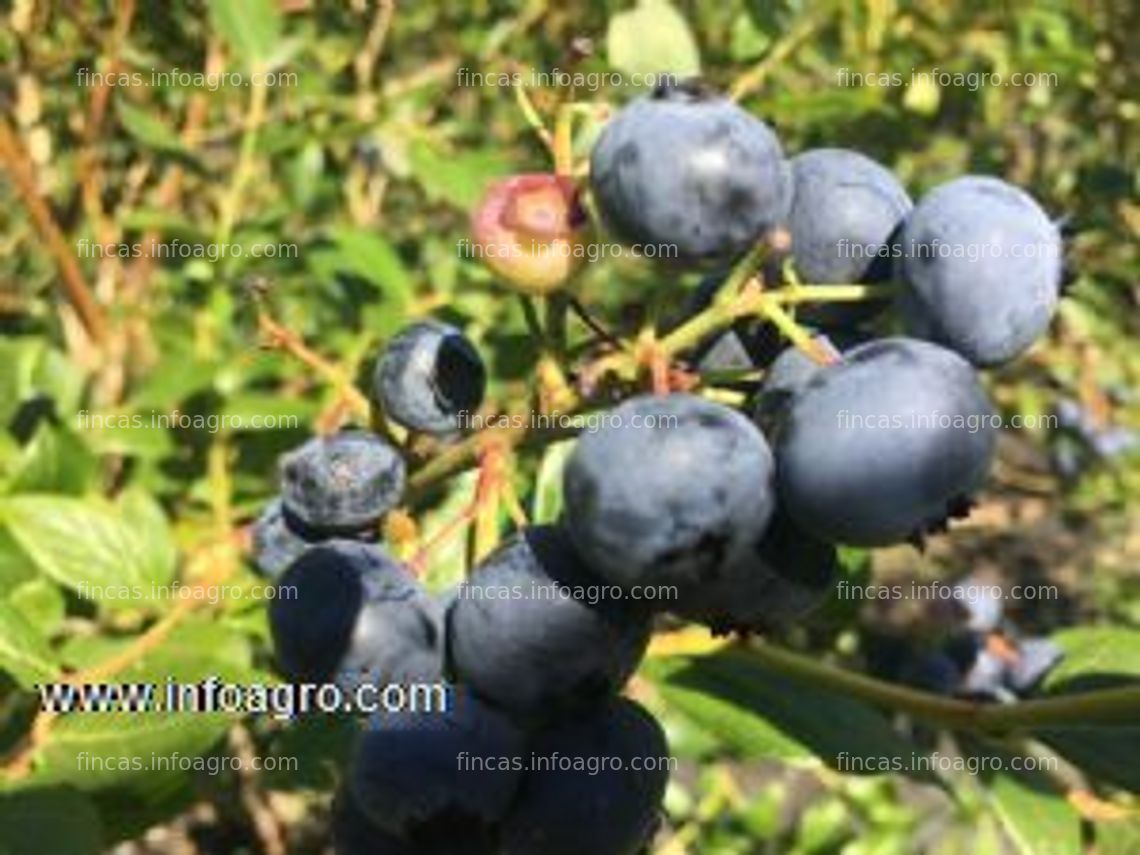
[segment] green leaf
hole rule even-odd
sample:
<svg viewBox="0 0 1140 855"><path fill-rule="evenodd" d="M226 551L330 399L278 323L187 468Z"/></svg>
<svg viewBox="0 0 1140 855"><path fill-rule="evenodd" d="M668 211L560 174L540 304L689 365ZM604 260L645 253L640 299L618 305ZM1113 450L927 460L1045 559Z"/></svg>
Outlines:
<svg viewBox="0 0 1140 855"><path fill-rule="evenodd" d="M61 716L39 754L32 780L47 783L69 783L85 791L117 786L152 788L157 779L185 776L187 772L178 768L185 758L200 756L217 743L237 716L231 712L188 712L90 713ZM232 646L224 631L199 624L199 628L175 632L164 644L115 676L114 683L154 683L160 699L169 681L183 686L199 684L212 676L225 683L253 684L255 673L237 661L245 655ZM156 767L155 760L167 763L166 768Z"/></svg>
<svg viewBox="0 0 1140 855"><path fill-rule="evenodd" d="M962 745L981 761L979 779L986 784L992 807L1007 832L1023 855L1081 855L1080 817L1059 788L1047 775L1039 771L1013 771L1015 756L1006 750L964 739Z"/></svg>
<svg viewBox="0 0 1140 855"><path fill-rule="evenodd" d="M671 659L646 665L650 676L657 672L664 698L748 757L781 757L785 759L807 759L813 756L847 773L880 773L888 763L908 769L915 747L895 733L888 718L871 708L839 692L792 679L765 666L745 650L735 650L694 659Z"/></svg>
<svg viewBox="0 0 1140 855"><path fill-rule="evenodd" d="M118 96L115 100L116 112L126 132L145 147L155 151L185 154L187 150L171 122L159 119L151 109L134 106L124 98Z"/></svg>
<svg viewBox="0 0 1140 855"><path fill-rule="evenodd" d="M656 75L667 73L683 78L699 75L701 68L700 53L691 29L682 14L667 0L641 0L634 9L615 15L610 21L607 33L607 52L609 63L612 67L626 74Z"/></svg>
<svg viewBox="0 0 1140 855"><path fill-rule="evenodd" d="M393 246L381 236L366 229L340 228L333 231L332 237L342 256L343 268L375 284L384 294L402 306L412 295L415 289L415 280Z"/></svg>
<svg viewBox="0 0 1140 855"><path fill-rule="evenodd" d="M0 669L9 673L20 684L26 688L32 688L35 683L54 680L57 676L59 669L45 639L27 619L9 602L0 600Z"/></svg>
<svg viewBox="0 0 1140 855"><path fill-rule="evenodd" d="M150 549L147 535L135 530L112 508L100 503L73 498L27 495L0 499L0 517L17 543L46 575L84 596L114 608L137 608L152 586L165 584L172 578L175 568L169 552Z"/></svg>
<svg viewBox="0 0 1140 855"><path fill-rule="evenodd" d="M1051 637L1065 652L1065 657L1043 682L1043 695L1059 695L1136 684L1140 679L1140 632L1122 627L1091 627L1066 630ZM1140 753L1140 726L1088 726L1078 725L1035 730L1034 736L1044 742L1097 781L1140 794L1140 766L1134 760Z"/></svg>
<svg viewBox="0 0 1140 855"><path fill-rule="evenodd" d="M37 364L44 350L43 342L37 339L26 338L0 339L0 425L6 426L18 410L20 406L33 392L33 378Z"/></svg>
<svg viewBox="0 0 1140 855"><path fill-rule="evenodd" d="M9 604L24 617L27 622L34 627L42 637L48 638L58 630L66 614L66 603L61 590L55 583L44 577L40 576L23 583L14 589L8 596Z"/></svg>
<svg viewBox="0 0 1140 855"><path fill-rule="evenodd" d="M92 448L99 454L156 459L168 456L175 448L169 429L149 423L152 415L119 410L83 415L84 434Z"/></svg>
<svg viewBox="0 0 1140 855"><path fill-rule="evenodd" d="M289 397L279 394L256 392L243 392L226 401L222 414L235 429L240 425L240 430L255 432L270 430L296 430L311 422L319 410L319 402L307 397Z"/></svg>
<svg viewBox="0 0 1140 855"><path fill-rule="evenodd" d="M1096 855L1134 855L1140 851L1140 820L1133 819L1096 824Z"/></svg>
<svg viewBox="0 0 1140 855"><path fill-rule="evenodd" d="M442 152L425 141L416 141L410 146L409 157L412 171L417 181L431 199L445 202L465 212L473 209L479 201L490 182L509 173L511 169L510 162L497 152L485 150L458 152Z"/></svg>
<svg viewBox="0 0 1140 855"><path fill-rule="evenodd" d="M37 493L61 493L71 495L81 495L92 486L98 470L98 461L79 438L71 431L55 427L45 422L41 424L32 440L26 447L14 476L8 487L11 492Z"/></svg>
<svg viewBox="0 0 1140 855"><path fill-rule="evenodd" d="M0 519L0 596L9 593L18 586L36 577L36 568L29 556L23 551Z"/></svg>
<svg viewBox="0 0 1140 855"><path fill-rule="evenodd" d="M536 477L532 505L532 518L535 525L551 522L558 518L563 507L562 474L567 460L575 445L575 440L565 440L553 443L546 448Z"/></svg>
<svg viewBox="0 0 1140 855"><path fill-rule="evenodd" d="M64 716L59 719L38 759L41 767L32 776L37 782L71 784L87 792L132 781L142 783L159 776L186 774L174 764L183 762L178 759L198 756L209 750L225 733L229 722L221 715L137 713L90 713ZM155 760L167 762L164 768Z"/></svg>
<svg viewBox="0 0 1140 855"><path fill-rule="evenodd" d="M159 502L149 493L139 488L132 488L123 492L118 499L118 507L123 519L139 541L141 548L141 557L148 565L170 569L169 578L173 578L173 570L177 562L177 550L171 525Z"/></svg>
<svg viewBox="0 0 1140 855"><path fill-rule="evenodd" d="M89 799L74 789L60 787L30 790L24 790L0 794L0 851L6 855L98 855L104 848L99 816Z"/></svg>
<svg viewBox="0 0 1140 855"><path fill-rule="evenodd" d="M771 37L759 28L750 16L745 13L741 13L735 19L732 26L729 51L734 61L740 62L757 59L771 46Z"/></svg>
<svg viewBox="0 0 1140 855"><path fill-rule="evenodd" d="M282 41L279 5L273 0L210 0L209 7L211 25L226 41L248 70L269 67L271 59L278 50Z"/></svg>
<svg viewBox="0 0 1140 855"><path fill-rule="evenodd" d="M1080 727L1058 728L1035 731L1035 736L1077 766L1092 779L1140 795L1140 765L1136 762L1140 754L1140 726L1130 727Z"/></svg>
<svg viewBox="0 0 1140 855"><path fill-rule="evenodd" d="M1117 685L1126 680L1140 680L1140 631L1116 627L1070 628L1051 637L1065 652L1065 657L1047 677L1042 687L1049 692L1073 691L1091 688L1101 685Z"/></svg>
<svg viewBox="0 0 1140 855"><path fill-rule="evenodd" d="M440 592L460 583L465 577L467 566L467 538L458 532L453 532L451 536L440 542L432 550L422 582L430 591ZM470 470L452 480L446 499L422 518L420 543L431 543L469 507L474 498L478 477L477 470Z"/></svg>

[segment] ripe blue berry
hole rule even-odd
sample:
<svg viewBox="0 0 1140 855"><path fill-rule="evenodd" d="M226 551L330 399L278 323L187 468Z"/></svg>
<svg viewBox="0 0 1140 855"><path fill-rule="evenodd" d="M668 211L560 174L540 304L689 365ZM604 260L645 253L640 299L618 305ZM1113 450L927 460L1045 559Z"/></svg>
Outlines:
<svg viewBox="0 0 1140 855"><path fill-rule="evenodd" d="M639 664L649 639L649 619L613 596L603 596L602 583L585 569L569 537L557 526L537 526L526 529L484 560L468 580L458 590L448 615L449 662L457 677L495 705L522 719L548 718L574 711L616 694Z"/></svg>
<svg viewBox="0 0 1140 855"><path fill-rule="evenodd" d="M596 203L605 223L626 242L670 247L679 263L722 262L741 254L786 217L791 191L790 171L777 138L766 124L724 98L692 82L665 86L625 107L605 127L592 152L590 178Z"/></svg>
<svg viewBox="0 0 1140 855"><path fill-rule="evenodd" d="M729 575L738 563L752 561L753 546L762 536L774 506L772 456L761 432L737 411L689 394L664 397L643 396L628 400L611 411L603 428L581 436L564 472L565 513L568 530L591 568L610 582L627 587L642 585L677 585L681 594Z"/></svg>
<svg viewBox="0 0 1140 855"><path fill-rule="evenodd" d="M715 632L742 631L781 628L802 617L820 605L831 592L839 573L838 555L834 546L815 537L801 528L777 507L762 538L755 545L751 562L741 562L727 575L697 587L682 599L676 611L684 617L708 624Z"/></svg>
<svg viewBox="0 0 1140 855"><path fill-rule="evenodd" d="M773 439L777 436L780 424L792 400L824 366L796 346L789 346L782 351L772 363L764 377L760 392L757 397L753 415L755 421L769 438ZM838 361L841 353L828 336L822 334L813 336L813 341L826 353Z"/></svg>
<svg viewBox="0 0 1140 855"><path fill-rule="evenodd" d="M977 365L986 366L1004 363L1027 349L1047 328L1058 302L1062 272L1062 239L1059 231L1028 193L994 177L965 176L936 188L921 200L906 221L903 233L903 271L907 286L901 293L900 305L909 333L952 348Z"/></svg>
<svg viewBox="0 0 1140 855"><path fill-rule="evenodd" d="M391 833L405 835L414 840L437 833L440 826L455 824L488 830L504 817L521 781L526 735L504 716L468 692L454 692L454 702L446 711L410 712L384 716L361 736L352 756L349 780L354 799L371 822Z"/></svg>
<svg viewBox="0 0 1140 855"><path fill-rule="evenodd" d="M379 680L398 678L412 671L440 674L439 615L433 602L407 570L376 546L351 541L335 540L307 549L279 579L281 594L269 604L269 623L281 673L294 682L325 682L341 671L347 680L358 679L362 670Z"/></svg>
<svg viewBox="0 0 1140 855"><path fill-rule="evenodd" d="M825 148L806 151L790 160L795 185L788 224L797 274L805 284L879 283L891 278L894 247L902 222L913 206L904 188L891 172L861 153L844 149ZM857 303L805 304L798 312L799 319L827 326L849 326L870 317L883 307L882 303L865 301Z"/></svg>
<svg viewBox="0 0 1140 855"><path fill-rule="evenodd" d="M281 464L282 498L285 512L318 534L352 536L376 524L382 516L400 500L405 484L405 466L398 452L388 444L374 435L359 431L346 431L332 436L314 438L283 457Z"/></svg>
<svg viewBox="0 0 1140 855"><path fill-rule="evenodd" d="M283 573L312 543L293 530L286 520L280 498L271 502L252 526L252 559L259 571L268 578L275 579Z"/></svg>
<svg viewBox="0 0 1140 855"><path fill-rule="evenodd" d="M900 680L909 685L942 695L953 695L961 684L962 674L956 662L948 655L939 651L932 651L916 655L906 660L900 675Z"/></svg>
<svg viewBox="0 0 1140 855"><path fill-rule="evenodd" d="M486 387L486 370L480 355L468 338L457 328L431 319L410 325L393 338L377 363L373 378L373 399L389 418L409 429L439 435L449 435L461 430L463 417L476 411L482 402Z"/></svg>
<svg viewBox="0 0 1140 855"><path fill-rule="evenodd" d="M349 791L337 793L333 804L332 825L332 840L336 855L418 855L411 843L400 837L381 830L371 822L356 803Z"/></svg>
<svg viewBox="0 0 1140 855"><path fill-rule="evenodd" d="M879 546L903 541L942 527L950 515L961 513L988 473L996 440L995 414L971 366L951 351L926 342L895 338L870 342L850 350L843 361L816 373L792 400L776 446L779 497L788 513L803 527L828 541L860 546Z"/></svg>
<svg viewBox="0 0 1140 855"><path fill-rule="evenodd" d="M502 826L502 855L635 855L649 844L658 826L661 802L668 779L668 746L658 722L640 706L625 699L618 699L589 715L540 733L531 746L531 757L546 762L548 768L532 769L527 773L517 800Z"/></svg>

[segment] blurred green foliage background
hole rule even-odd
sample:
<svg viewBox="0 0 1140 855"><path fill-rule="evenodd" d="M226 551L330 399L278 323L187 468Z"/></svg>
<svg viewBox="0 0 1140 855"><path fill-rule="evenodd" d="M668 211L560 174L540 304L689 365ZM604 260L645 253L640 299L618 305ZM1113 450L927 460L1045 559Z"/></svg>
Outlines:
<svg viewBox="0 0 1140 855"><path fill-rule="evenodd" d="M529 85L529 95L546 119L567 99L619 106L639 91L627 82L636 71L698 71L773 125L790 153L822 145L857 148L895 169L914 196L967 171L998 175L1027 188L1071 231L1072 284L1048 341L990 380L1006 414L1047 415L1061 398L1076 400L1103 425L1140 429L1140 60L1135 49L1140 7L1128 0L993 2L575 2L394 3L249 0L180 3L0 1L0 470L0 681L0 740L10 772L31 755L30 775L6 774L0 797L0 854L86 855L137 838L124 852L319 852L344 727L189 717L149 724L112 716L64 717L27 748L36 706L32 683L152 644L116 677L136 680L221 673L243 681L270 679L262 601L238 597L172 617L175 602L122 605L79 596L78 580L157 582L224 578L247 589L258 582L240 557L244 527L274 492L277 455L346 415L343 391L328 376L363 377L379 344L410 319L432 313L462 324L491 365L491 397L502 405L528 394L537 355L518 305L463 248L469 211L491 178L549 168L548 155L499 75L581 73L580 86ZM1136 797L1140 734L1084 746L1081 765L1108 783L1093 798L1078 775L1066 787L963 774L932 783L907 776L843 776L833 768L834 736L894 738L833 698L801 693L751 664L671 682L677 662L666 656L650 664L637 689L665 718L682 767L671 788L659 852L840 854L1140 852ZM1058 432L1030 430L1005 435L999 475L976 515L924 555L902 550L847 557L853 579L952 579L974 570L1060 585L1062 601L1036 604L1019 618L1038 631L1091 627L1072 647L1133 677L1140 672L1140 468L1136 452L1108 460ZM632 259L595 262L581 280L581 299L616 328L632 332L646 305L677 303L694 282ZM870 633L921 633L922 619L840 601L782 642L860 668ZM171 751L300 757L294 773L247 775L92 773L76 765L84 749L131 757ZM249 290L262 289L276 319L320 364L297 359L299 347L265 346ZM462 506L467 476L416 512L426 537ZM294 428L213 429L220 419L297 417ZM178 411L191 420L171 430L106 418ZM1000 75L1002 85L973 86L970 78L911 82L912 71ZM461 574L462 548L432 566L439 586ZM574 144L585 155L598 125L585 122ZM867 85L866 75L898 75L899 85ZM533 455L521 469L525 490L540 460Z"/></svg>

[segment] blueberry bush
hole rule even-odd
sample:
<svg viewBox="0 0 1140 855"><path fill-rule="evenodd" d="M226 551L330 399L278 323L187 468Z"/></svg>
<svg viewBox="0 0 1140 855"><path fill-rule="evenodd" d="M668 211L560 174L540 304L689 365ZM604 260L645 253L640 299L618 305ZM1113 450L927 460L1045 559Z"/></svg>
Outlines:
<svg viewBox="0 0 1140 855"><path fill-rule="evenodd" d="M0 855L176 853L818 855L1123 855L1140 851L1140 295L1137 10L1126 3L771 2L400 3L395 0L200 0L185 4L15 1L0 6L0 735ZM367 710L297 702L328 697L386 700Z"/></svg>

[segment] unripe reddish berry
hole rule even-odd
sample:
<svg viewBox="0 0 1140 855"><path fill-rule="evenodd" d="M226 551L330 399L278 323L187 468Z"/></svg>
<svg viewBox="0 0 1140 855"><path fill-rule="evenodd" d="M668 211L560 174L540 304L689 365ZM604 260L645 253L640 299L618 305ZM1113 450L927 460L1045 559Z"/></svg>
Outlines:
<svg viewBox="0 0 1140 855"><path fill-rule="evenodd" d="M490 186L472 215L472 229L477 255L510 286L519 291L535 295L544 295L564 285L585 257L587 218L580 202L580 190L570 178L549 173L520 174L501 180Z"/></svg>

